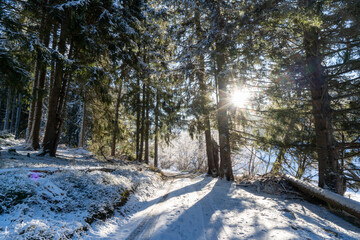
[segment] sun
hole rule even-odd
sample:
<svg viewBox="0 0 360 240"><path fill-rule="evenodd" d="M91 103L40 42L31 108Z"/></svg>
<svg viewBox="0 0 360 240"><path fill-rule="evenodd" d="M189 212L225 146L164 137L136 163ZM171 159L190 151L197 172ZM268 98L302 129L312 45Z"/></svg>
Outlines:
<svg viewBox="0 0 360 240"><path fill-rule="evenodd" d="M237 89L232 92L230 96L230 101L233 106L240 108L245 108L249 103L249 101L251 97L251 93L248 88L244 88L242 89Z"/></svg>

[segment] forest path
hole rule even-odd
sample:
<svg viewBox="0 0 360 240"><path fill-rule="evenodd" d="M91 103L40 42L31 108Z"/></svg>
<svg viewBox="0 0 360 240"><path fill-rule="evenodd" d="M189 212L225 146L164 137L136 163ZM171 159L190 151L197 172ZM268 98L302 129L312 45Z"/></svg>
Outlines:
<svg viewBox="0 0 360 240"><path fill-rule="evenodd" d="M127 239L131 240L138 239L179 239L183 240L202 239L214 240L219 239L360 239L360 229L348 223L320 207L298 199L291 199L286 196L275 196L257 192L255 187L242 188L233 183L209 177L199 177L191 178L178 176L171 177L165 188L159 191L158 196L146 202L141 209L128 216L126 220L104 239Z"/></svg>

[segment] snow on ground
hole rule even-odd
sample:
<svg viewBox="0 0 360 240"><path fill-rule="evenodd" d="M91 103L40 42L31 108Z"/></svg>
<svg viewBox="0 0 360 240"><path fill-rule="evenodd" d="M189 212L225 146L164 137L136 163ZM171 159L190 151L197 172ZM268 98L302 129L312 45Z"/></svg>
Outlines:
<svg viewBox="0 0 360 240"><path fill-rule="evenodd" d="M57 158L49 157L42 157L36 156L40 153L37 151L31 151L27 149L26 145L24 140L15 140L11 134L11 138L1 139L0 137L0 151L2 155L0 158L0 169L23 168L55 168L59 167L66 168L79 168L94 167L99 166L103 167L107 165L107 162L96 159L92 153L83 149L79 149L67 148L66 146L62 145L59 146L57 152ZM8 152L9 149L14 149L15 152Z"/></svg>
<svg viewBox="0 0 360 240"><path fill-rule="evenodd" d="M97 159L90 153L83 150L62 148L58 150L59 158L36 156L37 152L31 152L25 149L24 142L11 139L0 139L1 156L0 181L0 239L59 239L80 238L81 233L90 228L92 223L110 216L125 203L129 193L136 189L146 195L150 195L158 187L155 183L162 184L160 177L154 172L143 170L144 166L136 164L111 164ZM17 151L8 151L10 149L14 149Z"/></svg>
<svg viewBox="0 0 360 240"><path fill-rule="evenodd" d="M258 191L256 187L240 187L233 183L208 177L200 176L196 178L174 178L170 185L158 192L156 196L150 197L146 200L137 201L136 197L132 199L132 204L125 206L123 216L119 215L109 221L99 225L91 230L89 235L86 239L191 239L206 239L210 240L223 239L360 239L360 229L329 212L324 208L287 195L270 195Z"/></svg>
<svg viewBox="0 0 360 240"><path fill-rule="evenodd" d="M69 149L65 147L59 148L59 158L38 157L35 152L30 152L25 149L22 141L0 139L1 154L0 169L0 239L145 239L180 239L184 240L203 239L213 240L220 239L360 239L360 229L325 209L293 195L271 195L261 191L255 185L241 186L234 183L208 177L203 175L195 177L191 174L172 171L166 173L171 176L168 181L162 181L157 173L146 170L145 165L131 164L109 163L97 159L90 153L84 150ZM123 206L130 190L135 190L128 199L127 203ZM11 147L17 151L8 152Z"/></svg>

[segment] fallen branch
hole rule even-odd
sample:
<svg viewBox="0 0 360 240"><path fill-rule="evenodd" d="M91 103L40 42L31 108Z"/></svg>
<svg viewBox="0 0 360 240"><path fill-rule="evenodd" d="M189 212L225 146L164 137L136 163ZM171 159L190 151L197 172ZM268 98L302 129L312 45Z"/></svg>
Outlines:
<svg viewBox="0 0 360 240"><path fill-rule="evenodd" d="M86 172L84 173L96 171L109 172L113 172L117 170L118 169L112 168L87 168L85 169L77 169L77 171L82 172ZM34 170L29 170L29 172L39 173L43 173L49 175L51 175L58 172L68 171L68 169L64 169L50 170L40 170L42 169L36 170L36 169Z"/></svg>
<svg viewBox="0 0 360 240"><path fill-rule="evenodd" d="M101 146L99 149L100 152L103 157L106 161L111 162L111 159L107 158L105 154L104 155L104 150L102 149L106 146Z"/></svg>
<svg viewBox="0 0 360 240"><path fill-rule="evenodd" d="M117 170L118 169L110 168L88 168L90 169L86 169L85 172L101 171L106 172L113 172Z"/></svg>
<svg viewBox="0 0 360 240"><path fill-rule="evenodd" d="M284 177L287 180L293 185L306 194L310 195L319 199L331 205L331 206L344 211L360 219L360 203L351 199L346 198L340 195L313 185L295 178L289 175L285 174Z"/></svg>

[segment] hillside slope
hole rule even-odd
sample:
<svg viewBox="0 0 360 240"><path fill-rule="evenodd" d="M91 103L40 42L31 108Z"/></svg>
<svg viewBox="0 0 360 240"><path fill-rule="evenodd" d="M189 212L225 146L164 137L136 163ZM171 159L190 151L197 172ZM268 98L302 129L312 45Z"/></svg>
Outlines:
<svg viewBox="0 0 360 240"><path fill-rule="evenodd" d="M148 166L135 163L117 162L111 163L97 159L90 153L81 149L60 148L58 158L36 156L36 152L27 151L24 147L23 142L12 139L0 139L1 150L0 187L0 239L212 239L360 239L360 229L331 213L323 207L309 203L296 194L278 193L265 190L254 184L238 184L204 176L192 176L191 174L167 173L170 177L165 182L158 173L151 171Z"/></svg>
<svg viewBox="0 0 360 240"><path fill-rule="evenodd" d="M147 201L139 203L136 198L131 200L123 210L124 216L120 215L103 224L99 225L93 229L87 239L206 239L210 240L225 239L360 239L360 229L329 212L327 209L310 203L302 199L286 194L276 195L264 193L255 186L240 186L234 183L208 177L200 176L195 178L175 178L165 193L161 192L157 197L150 197Z"/></svg>

